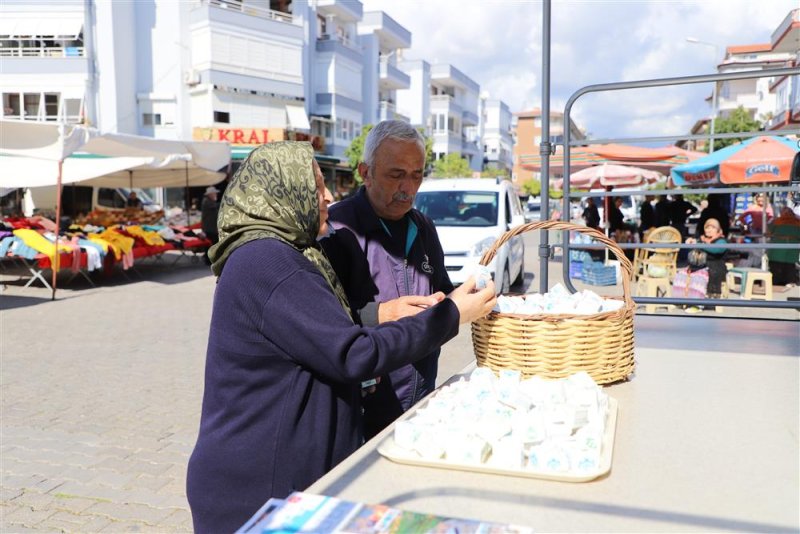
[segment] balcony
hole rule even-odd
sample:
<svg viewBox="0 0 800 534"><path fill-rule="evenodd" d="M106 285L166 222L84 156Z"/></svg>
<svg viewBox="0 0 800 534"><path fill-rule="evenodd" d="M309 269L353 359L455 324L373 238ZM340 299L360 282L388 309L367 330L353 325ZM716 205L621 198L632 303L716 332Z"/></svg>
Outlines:
<svg viewBox="0 0 800 534"><path fill-rule="evenodd" d="M337 35L329 34L322 34L316 42L316 51L322 53L326 52L340 54L356 62L361 62L363 59L363 54L358 45L349 39Z"/></svg>
<svg viewBox="0 0 800 534"><path fill-rule="evenodd" d="M322 15L332 15L343 21L350 22L357 22L361 20L363 15L363 7L360 1L356 0L317 0L316 4L318 13Z"/></svg>
<svg viewBox="0 0 800 534"><path fill-rule="evenodd" d="M480 86L474 81L462 72L448 64L439 64L431 66L431 80L448 87L452 86L471 91L477 94L480 90Z"/></svg>
<svg viewBox="0 0 800 534"><path fill-rule="evenodd" d="M462 136L462 148L461 146L462 153L466 153L475 155L478 154L482 154L482 152L479 148L477 141L471 141Z"/></svg>
<svg viewBox="0 0 800 534"><path fill-rule="evenodd" d="M359 24L359 29L360 33L372 31L377 35L382 50L394 50L407 48L411 48L411 33L406 29L385 13L381 11L374 11L372 12L366 12Z"/></svg>
<svg viewBox="0 0 800 534"><path fill-rule="evenodd" d="M410 76L403 72L390 62L388 58L382 58L379 62L379 70L380 88L383 90L409 89L410 85Z"/></svg>
<svg viewBox="0 0 800 534"><path fill-rule="evenodd" d="M292 23L292 14L272 10L256 5L241 1L233 0L199 0L199 5L209 5L218 8L232 11L259 18L286 23Z"/></svg>
<svg viewBox="0 0 800 534"><path fill-rule="evenodd" d="M800 9L795 9L788 13L788 14L771 36L772 52L782 52L795 53L797 50L797 44L800 40Z"/></svg>
<svg viewBox="0 0 800 534"><path fill-rule="evenodd" d="M463 110L462 123L465 126L475 126L479 124L479 119L477 114L473 112L468 110Z"/></svg>
<svg viewBox="0 0 800 534"><path fill-rule="evenodd" d="M191 10L189 19L192 35L206 31L226 33L234 33L241 39L247 40L253 35L303 41L303 27L294 24L291 14L271 10L266 8L230 0L195 0Z"/></svg>
<svg viewBox="0 0 800 534"><path fill-rule="evenodd" d="M446 113L451 113L460 115L462 112L461 106L457 104L454 97L449 95L433 95L430 97L431 111L438 111Z"/></svg>
<svg viewBox="0 0 800 534"><path fill-rule="evenodd" d="M64 58L85 57L85 51L84 47L4 47L0 49L0 57L37 58Z"/></svg>
<svg viewBox="0 0 800 534"><path fill-rule="evenodd" d="M401 120L406 122L410 122L409 116L406 114L397 111L395 104L387 101L381 101L379 105L379 109L378 113L380 121L387 120L394 120L392 119Z"/></svg>

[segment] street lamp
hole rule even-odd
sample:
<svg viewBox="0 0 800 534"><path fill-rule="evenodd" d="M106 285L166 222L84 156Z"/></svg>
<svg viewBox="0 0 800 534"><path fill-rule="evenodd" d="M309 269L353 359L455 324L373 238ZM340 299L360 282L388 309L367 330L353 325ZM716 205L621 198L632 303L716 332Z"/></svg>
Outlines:
<svg viewBox="0 0 800 534"><path fill-rule="evenodd" d="M717 114L717 83L715 80L712 91L712 112L710 128L709 153L714 153L714 148L715 119ZM690 43L704 45L713 47L714 51L714 60L716 61L719 56L719 48L716 44L700 40L693 37L687 37L686 41Z"/></svg>

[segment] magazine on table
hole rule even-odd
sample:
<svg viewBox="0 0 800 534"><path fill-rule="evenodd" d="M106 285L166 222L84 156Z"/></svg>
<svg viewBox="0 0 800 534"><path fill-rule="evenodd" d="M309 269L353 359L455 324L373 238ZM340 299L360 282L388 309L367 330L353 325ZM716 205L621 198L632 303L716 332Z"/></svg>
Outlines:
<svg viewBox="0 0 800 534"><path fill-rule="evenodd" d="M346 501L331 497L300 492L295 492L285 499L269 499L260 510L238 530L236 534L249 534L264 533L277 534L329 532L334 533L372 534L403 532L449 534L464 532L479 534L528 534L534 531L530 528L465 519L450 518L401 510L384 505L375 505Z"/></svg>

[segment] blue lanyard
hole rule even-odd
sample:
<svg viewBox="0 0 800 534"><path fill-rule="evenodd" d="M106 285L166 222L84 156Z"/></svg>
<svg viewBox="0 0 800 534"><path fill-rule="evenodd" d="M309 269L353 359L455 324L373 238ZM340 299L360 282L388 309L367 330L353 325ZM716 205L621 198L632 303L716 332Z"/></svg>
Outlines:
<svg viewBox="0 0 800 534"><path fill-rule="evenodd" d="M405 249L405 257L408 257L409 252L418 233L418 229L414 221L409 217L408 223L406 244ZM387 234L391 237L391 233L383 220L379 218L380 222Z"/></svg>

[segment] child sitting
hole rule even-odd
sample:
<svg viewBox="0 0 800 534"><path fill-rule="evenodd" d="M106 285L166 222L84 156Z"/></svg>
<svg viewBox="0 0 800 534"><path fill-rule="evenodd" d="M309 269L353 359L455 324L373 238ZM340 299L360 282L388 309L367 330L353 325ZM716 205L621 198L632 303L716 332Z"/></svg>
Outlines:
<svg viewBox="0 0 800 534"><path fill-rule="evenodd" d="M691 250L689 257L689 267L679 270L673 282L673 296L689 296L697 298L721 298L722 284L726 279L727 269L725 262L726 248L717 246L727 243L721 229L718 219L710 218L705 221L700 241L708 245L714 245ZM690 237L686 239L686 243L691 244L697 243L696 239Z"/></svg>

